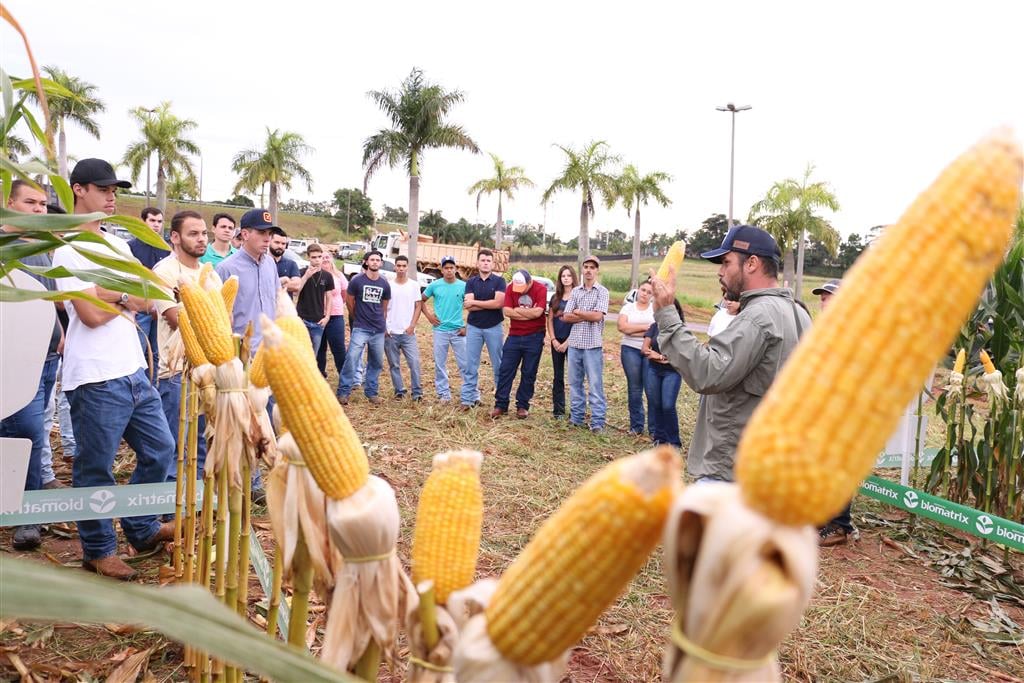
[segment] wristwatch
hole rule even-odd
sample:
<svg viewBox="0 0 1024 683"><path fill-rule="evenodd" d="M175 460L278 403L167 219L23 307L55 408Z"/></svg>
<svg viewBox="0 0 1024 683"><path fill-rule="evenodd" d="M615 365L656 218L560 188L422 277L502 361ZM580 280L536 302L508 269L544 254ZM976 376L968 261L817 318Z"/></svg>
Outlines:
<svg viewBox="0 0 1024 683"><path fill-rule="evenodd" d="M129 301L129 295L126 293L121 293L120 299L119 302L121 306L125 306L126 307Z"/></svg>

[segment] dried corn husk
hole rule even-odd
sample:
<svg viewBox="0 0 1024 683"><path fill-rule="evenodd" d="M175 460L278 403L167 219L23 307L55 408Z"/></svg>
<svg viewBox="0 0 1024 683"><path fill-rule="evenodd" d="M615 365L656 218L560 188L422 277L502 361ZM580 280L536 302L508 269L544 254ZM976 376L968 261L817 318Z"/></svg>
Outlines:
<svg viewBox="0 0 1024 683"><path fill-rule="evenodd" d="M371 475L362 488L343 500L327 499L327 520L331 540L344 556L344 565L335 575L335 589L329 611L321 659L343 670L351 669L373 640L387 659L393 658L398 624L405 611L405 604L415 592L395 553L400 524L398 504L393 490L387 481Z"/></svg>
<svg viewBox="0 0 1024 683"><path fill-rule="evenodd" d="M818 537L812 526L796 527L774 523L745 505L735 484L708 483L688 487L675 501L665 532L666 575L675 610L673 637L665 654L663 676L666 681L781 681L775 650L788 633L797 626L812 594L817 567Z"/></svg>
<svg viewBox="0 0 1024 683"><path fill-rule="evenodd" d="M216 416L216 399L217 393L215 381L216 369L212 364L207 363L191 369L190 374L194 385L199 392L200 412L207 417L207 433L212 436L212 429Z"/></svg>
<svg viewBox="0 0 1024 683"><path fill-rule="evenodd" d="M1020 407L1024 408L1024 365L1015 372L1015 399Z"/></svg>
<svg viewBox="0 0 1024 683"><path fill-rule="evenodd" d="M255 466L255 453L250 433L254 418L248 398L248 383L241 361L235 358L216 367L214 375L217 391L215 405L216 425L212 442L204 467L216 474L223 467L227 467L230 485L241 488L241 463L243 457L248 459L250 467Z"/></svg>
<svg viewBox="0 0 1024 683"><path fill-rule="evenodd" d="M277 441L267 408L271 394L270 389L257 387L250 384L247 390L247 397L252 411L253 423L250 428L250 437L253 444L255 458L264 460L269 467L273 467L278 455Z"/></svg>

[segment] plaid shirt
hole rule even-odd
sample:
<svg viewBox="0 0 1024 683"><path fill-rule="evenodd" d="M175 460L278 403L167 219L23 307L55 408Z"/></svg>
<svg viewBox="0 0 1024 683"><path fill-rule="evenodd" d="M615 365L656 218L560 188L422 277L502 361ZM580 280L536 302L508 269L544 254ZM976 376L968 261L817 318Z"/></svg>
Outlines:
<svg viewBox="0 0 1024 683"><path fill-rule="evenodd" d="M581 284L572 290L564 310L565 314L575 311L599 311L606 315L609 307L609 291L597 282L593 287L588 289ZM582 321L573 324L568 340L569 347L580 349L601 348L603 343L604 318L596 322Z"/></svg>

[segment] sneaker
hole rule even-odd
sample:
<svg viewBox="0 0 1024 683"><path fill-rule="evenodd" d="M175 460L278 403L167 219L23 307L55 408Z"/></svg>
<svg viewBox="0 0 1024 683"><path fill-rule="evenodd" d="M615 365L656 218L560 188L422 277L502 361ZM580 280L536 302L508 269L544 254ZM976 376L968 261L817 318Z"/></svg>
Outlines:
<svg viewBox="0 0 1024 683"><path fill-rule="evenodd" d="M830 524L819 530L819 547L830 547L847 544L852 534L848 534L846 530L836 525Z"/></svg>
<svg viewBox="0 0 1024 683"><path fill-rule="evenodd" d="M590 428L591 433L596 435L600 435L604 434L605 430L603 426L594 426Z"/></svg>
<svg viewBox="0 0 1024 683"><path fill-rule="evenodd" d="M56 479L54 479L49 481L42 485L42 488L46 490L50 490L62 488L67 488L63 483Z"/></svg>
<svg viewBox="0 0 1024 683"><path fill-rule="evenodd" d="M40 525L24 525L16 528L13 535L12 544L15 550L33 550L41 545Z"/></svg>
<svg viewBox="0 0 1024 683"><path fill-rule="evenodd" d="M394 400L397 401L403 401L405 397L405 393L396 393L394 396Z"/></svg>
<svg viewBox="0 0 1024 683"><path fill-rule="evenodd" d="M93 573L123 581L128 581L133 579L137 576L137 572L116 555L112 555L107 557L91 560L82 560L82 568Z"/></svg>

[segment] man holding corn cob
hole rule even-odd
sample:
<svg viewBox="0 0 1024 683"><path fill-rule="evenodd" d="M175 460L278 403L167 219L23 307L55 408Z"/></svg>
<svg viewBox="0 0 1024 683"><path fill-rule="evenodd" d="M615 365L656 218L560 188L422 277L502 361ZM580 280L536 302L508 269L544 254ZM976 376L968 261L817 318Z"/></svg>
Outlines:
<svg viewBox="0 0 1024 683"><path fill-rule="evenodd" d="M790 290L778 287L778 269L781 253L776 242L765 230L742 224L729 230L720 248L703 253L701 257L719 265L719 280L725 292L739 298L740 312L728 327L703 344L684 325L673 304L675 297L675 272L670 272L668 279L654 278L656 318L659 330L658 342L662 352L691 389L702 395L687 461L687 472L697 480L732 481L736 449L743 429L784 363L811 322L803 308L797 305Z"/></svg>

